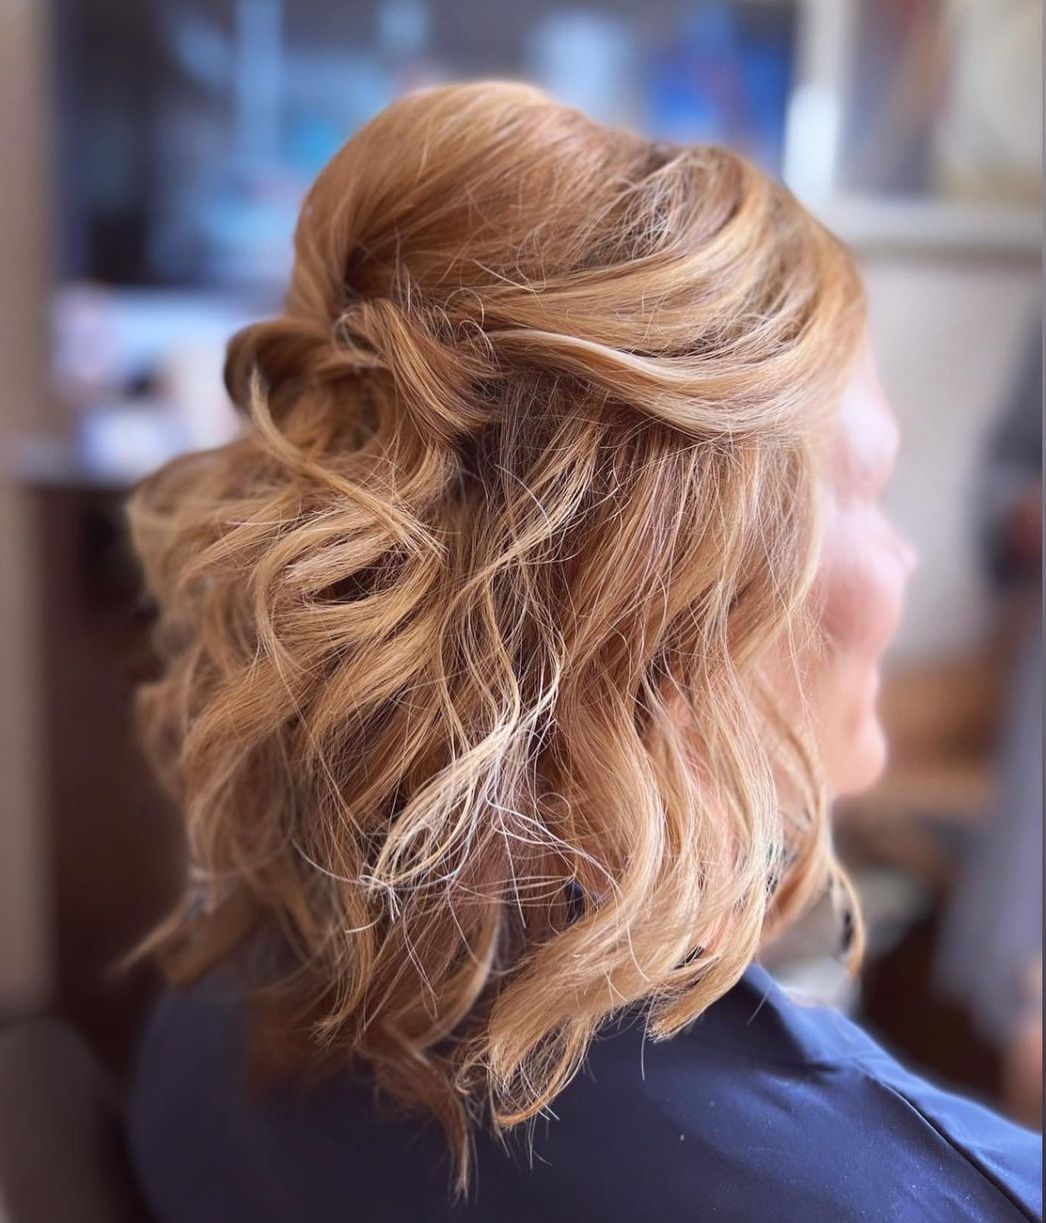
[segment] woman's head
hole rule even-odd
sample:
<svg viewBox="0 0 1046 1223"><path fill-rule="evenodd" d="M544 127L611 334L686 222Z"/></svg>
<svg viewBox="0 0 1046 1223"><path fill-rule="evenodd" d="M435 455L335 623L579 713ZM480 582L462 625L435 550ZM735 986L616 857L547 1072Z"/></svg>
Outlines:
<svg viewBox="0 0 1046 1223"><path fill-rule="evenodd" d="M388 108L335 155L304 201L284 313L231 341L226 383L249 419L243 436L218 450L178 460L141 485L130 507L135 538L162 615L156 637L165 670L141 695L147 745L186 815L193 870L207 893L202 915L176 917L161 939L174 965L215 960L227 949L230 911L283 932L293 966L273 989L288 1042L364 1061L393 1096L434 1109L463 1158L470 1118L487 1108L501 1125L534 1115L567 1081L599 1023L626 1004L643 1005L652 1034L669 1035L731 986L771 930L843 879L831 853L818 744L850 669L866 680L878 648L832 614L853 571L831 537L864 512L848 501L846 417L863 323L860 287L849 255L780 187L726 150L664 145L600 126L522 85L484 83L413 94ZM838 705L863 736L872 713Z"/></svg>

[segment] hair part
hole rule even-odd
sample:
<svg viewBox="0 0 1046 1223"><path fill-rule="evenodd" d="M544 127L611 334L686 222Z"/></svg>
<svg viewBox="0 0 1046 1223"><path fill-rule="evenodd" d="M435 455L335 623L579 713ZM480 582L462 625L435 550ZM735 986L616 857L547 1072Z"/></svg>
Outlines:
<svg viewBox="0 0 1046 1223"><path fill-rule="evenodd" d="M527 86L484 81L406 95L357 133L325 167L303 203L284 313L241 332L229 343L226 384L247 418L244 432L222 448L178 458L139 485L129 505L132 534L160 613L155 637L163 672L139 692L144 744L185 817L194 887L151 943L178 981L225 959L250 928L278 930L289 954L286 973L250 982L284 1061L363 1064L392 1099L438 1116L467 1183L471 1126L510 1127L539 1113L570 1080L599 1026L625 1007L640 1007L653 1038L670 1037L734 984L768 935L845 877L834 857L810 731L775 709L760 680L761 659L788 635L805 632L819 549L817 444L862 332L861 289L849 254L783 187L723 148L668 145L600 126ZM791 810L781 797L785 774L803 797Z"/></svg>

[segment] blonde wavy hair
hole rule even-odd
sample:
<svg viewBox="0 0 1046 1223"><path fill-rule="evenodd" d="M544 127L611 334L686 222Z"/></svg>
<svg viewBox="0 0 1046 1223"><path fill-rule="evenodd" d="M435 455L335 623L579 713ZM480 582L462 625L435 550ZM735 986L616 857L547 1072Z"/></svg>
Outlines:
<svg viewBox="0 0 1046 1223"><path fill-rule="evenodd" d="M539 1113L569 1081L602 1023L625 1008L638 1007L652 1038L670 1037L726 991L773 933L828 890L850 895L833 853L815 748L798 704L773 700L763 663L783 643L810 640L820 538L819 441L860 339L863 297L850 255L782 186L723 148L678 146L603 127L524 84L482 82L414 93L392 104L334 155L304 200L283 314L238 333L229 344L226 384L247 418L243 434L220 448L179 458L141 483L129 503L131 531L159 612L155 639L163 671L139 693L146 750L184 814L192 873L185 902L151 941L176 982L222 961L253 930L278 931L286 953L279 975L255 974L251 996L272 1049L289 1064L363 1065L388 1097L439 1117L467 1183L472 1126L510 1127Z"/></svg>

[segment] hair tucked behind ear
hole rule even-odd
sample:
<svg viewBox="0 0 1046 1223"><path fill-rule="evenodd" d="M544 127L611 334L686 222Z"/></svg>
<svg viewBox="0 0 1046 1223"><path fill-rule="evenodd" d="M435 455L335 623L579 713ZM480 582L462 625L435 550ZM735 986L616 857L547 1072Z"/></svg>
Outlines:
<svg viewBox="0 0 1046 1223"><path fill-rule="evenodd" d="M219 960L250 927L280 931L290 954L285 976L257 981L259 1008L289 1059L363 1063L392 1098L438 1115L467 1178L470 1123L482 1118L502 1128L534 1116L570 1079L600 1023L625 1005L642 1005L653 1036L670 1036L735 983L766 935L843 877L832 855L823 796L805 730L777 714L760 683L760 660L803 624L818 556L816 429L837 395L861 328L861 294L849 255L782 187L722 148L669 146L601 127L524 86L489 82L412 94L390 106L332 158L303 203L284 314L236 335L228 348L227 387L248 418L243 435L219 449L178 459L141 484L129 505L133 535L161 613L156 638L164 672L141 691L141 719L151 758L184 812L196 891L154 940L177 981ZM782 778L804 801L785 804Z"/></svg>

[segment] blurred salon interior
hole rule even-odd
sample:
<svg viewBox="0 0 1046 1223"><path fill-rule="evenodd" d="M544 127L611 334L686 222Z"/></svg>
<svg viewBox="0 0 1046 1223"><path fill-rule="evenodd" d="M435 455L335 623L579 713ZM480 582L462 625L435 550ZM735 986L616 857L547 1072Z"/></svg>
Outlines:
<svg viewBox="0 0 1046 1223"><path fill-rule="evenodd" d="M1042 310L1041 291L1042 0L531 0L340 0L0 0L0 454L0 1114L0 1148L15 1149L26 1093L10 1034L30 1017L58 1021L107 1092L120 1093L156 979L148 967L121 968L120 958L172 901L183 873L180 830L137 755L129 708L135 680L150 667L146 611L125 534L122 500L136 480L177 452L220 444L239 427L220 378L225 340L238 326L276 310L290 264L292 225L305 188L342 140L400 93L426 84L488 76L528 79L598 119L680 142L726 142L775 174L856 251L868 287L872 341L905 440L888 507L922 558L879 698L891 742L889 767L877 787L835 811L836 839L863 901L870 947L860 979L852 980L827 940L819 911L766 953L778 979L857 1018L917 1070L1041 1128L1041 885L1042 871L1041 547ZM62 1100L61 1066L47 1089ZM16 1156L0 1154L0 1183Z"/></svg>

